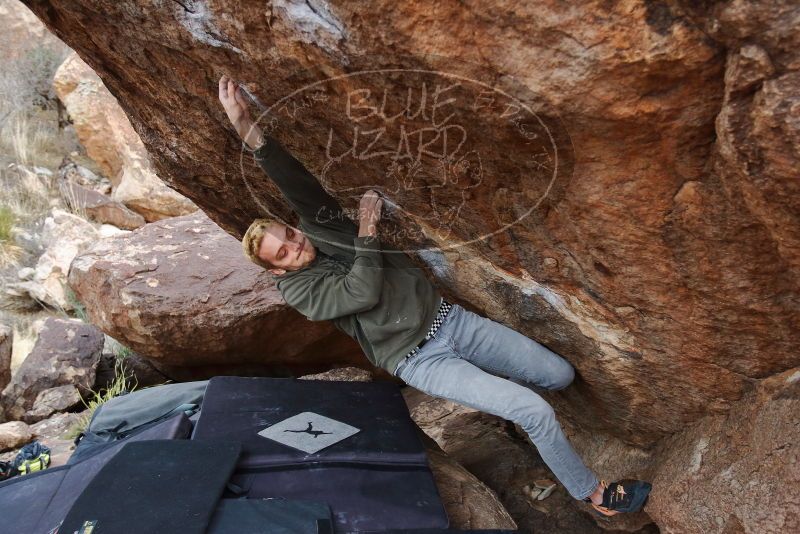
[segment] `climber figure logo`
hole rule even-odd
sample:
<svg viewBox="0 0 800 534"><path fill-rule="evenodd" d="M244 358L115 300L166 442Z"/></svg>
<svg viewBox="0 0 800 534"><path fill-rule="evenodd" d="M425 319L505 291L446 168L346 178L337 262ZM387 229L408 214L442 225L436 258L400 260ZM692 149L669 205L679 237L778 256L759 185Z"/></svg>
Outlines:
<svg viewBox="0 0 800 534"><path fill-rule="evenodd" d="M313 425L310 420L306 429L300 430L285 429L284 432L296 432L307 433L311 434L316 439L319 435L326 434L333 434L330 432L318 431L312 430Z"/></svg>
<svg viewBox="0 0 800 534"><path fill-rule="evenodd" d="M303 136L297 154L329 194L336 198L352 220L357 220L357 207L364 192L372 188L382 194L386 223L381 226L381 240L406 253L442 250L481 241L525 222L545 202L556 202L565 190L575 160L570 139L558 116L547 103L511 77L470 65L454 65L452 60L431 57L427 64L448 65L459 72L413 68L394 68L358 71L308 83L311 73L300 73L301 86L267 108L252 94L251 101L263 111L257 122L265 132L278 138ZM318 223L323 224L342 214L326 212L324 205L316 215ZM273 215L254 192L253 198L268 214ZM408 58L408 65L419 65L418 59ZM391 64L405 64L402 59L392 58Z"/></svg>
<svg viewBox="0 0 800 534"><path fill-rule="evenodd" d="M302 451L306 453L314 453L348 438L360 431L359 429L340 421L312 412L302 412L271 425L258 432L259 436Z"/></svg>

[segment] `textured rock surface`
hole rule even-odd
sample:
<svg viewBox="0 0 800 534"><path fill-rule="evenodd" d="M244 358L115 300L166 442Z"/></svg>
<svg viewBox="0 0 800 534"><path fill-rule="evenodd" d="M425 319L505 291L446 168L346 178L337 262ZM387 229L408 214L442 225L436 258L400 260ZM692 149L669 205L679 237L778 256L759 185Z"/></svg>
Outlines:
<svg viewBox="0 0 800 534"><path fill-rule="evenodd" d="M20 71L19 67L27 63L28 66L48 64L51 59L55 61L53 68L58 67L58 62L66 56L70 50L52 34L37 16L17 0L0 0L0 26L3 30L0 39L3 51L0 61L0 67L7 76L0 82L3 92L3 96L5 104L22 105L23 99L32 95L28 92L31 88L41 96L48 95L50 79L43 79L33 87L24 86L37 77L41 77L41 73ZM22 89L23 94L12 94ZM5 107L4 113L10 109ZM26 100L25 105L31 105ZM51 53L53 57L47 57Z"/></svg>
<svg viewBox="0 0 800 534"><path fill-rule="evenodd" d="M709 417L665 441L660 447L653 481L655 490L648 511L666 533L703 532L740 533L787 533L800 531L800 391L800 368L766 379L758 389L741 400L724 416Z"/></svg>
<svg viewBox="0 0 800 534"><path fill-rule="evenodd" d="M70 413L61 413L27 427L31 436L25 443L21 443L18 447L26 444L35 439L39 441L50 449L50 468L65 465L75 448L74 439L67 437L69 433L78 422L80 418L80 414ZM0 461L12 461L20 451L15 450L0 454Z"/></svg>
<svg viewBox="0 0 800 534"><path fill-rule="evenodd" d="M163 184L151 167L145 148L115 99L107 90L100 79L74 52L64 62L56 73L53 83L56 93L65 106L73 121L78 136L88 153L114 185L113 198L141 214L149 221L190 213L198 209L189 200Z"/></svg>
<svg viewBox="0 0 800 534"><path fill-rule="evenodd" d="M52 35L36 16L19 2L12 0L0 0L0 18L3 22L3 28L8 47L4 54L11 54L22 55L30 48L29 44L33 41L54 40Z"/></svg>
<svg viewBox="0 0 800 534"><path fill-rule="evenodd" d="M31 436L28 441L19 445L23 445L35 439L39 441L50 449L50 468L65 465L75 448L74 439L68 437L69 432L79 423L80 415L73 413L60 413L32 425L28 426ZM15 450L0 454L0 461L12 461L19 451Z"/></svg>
<svg viewBox="0 0 800 534"><path fill-rule="evenodd" d="M240 243L222 230L201 212L151 223L131 233L104 239L73 261L69 275L69 284L84 305L92 323L139 354L148 357L169 376L180 378L193 371L196 375L241 372L284 374L325 370L335 363L370 366L356 343L329 323L313 323L287 306L274 285L271 275L251 262L243 255Z"/></svg>
<svg viewBox="0 0 800 534"><path fill-rule="evenodd" d="M58 172L59 179L65 182L78 185L87 188L104 195L110 194L112 189L112 184L107 178L97 175L90 170L77 164L68 157L65 157L59 167Z"/></svg>
<svg viewBox="0 0 800 534"><path fill-rule="evenodd" d="M498 497L497 493L462 466L459 462L442 451L435 442L426 442L426 450L439 493L449 519L451 528L468 529L516 529L517 525Z"/></svg>
<svg viewBox="0 0 800 534"><path fill-rule="evenodd" d="M365 369L354 367L343 367L330 370L320 373L304 375L297 378L308 380L323 380L346 381L358 381L363 382L372 381L374 377L372 372Z"/></svg>
<svg viewBox="0 0 800 534"><path fill-rule="evenodd" d="M44 390L39 393L36 398L31 409L27 412L24 418L27 423L34 423L43 420L58 412L63 412L76 407L81 403L81 397L79 392L75 386L68 384Z"/></svg>
<svg viewBox="0 0 800 534"><path fill-rule="evenodd" d="M10 383L3 391L1 399L8 419L22 419L42 391L62 385L72 385L87 393L95 381L95 368L99 360L103 345L103 335L97 328L82 321L48 318L41 329L33 349L14 374Z"/></svg>

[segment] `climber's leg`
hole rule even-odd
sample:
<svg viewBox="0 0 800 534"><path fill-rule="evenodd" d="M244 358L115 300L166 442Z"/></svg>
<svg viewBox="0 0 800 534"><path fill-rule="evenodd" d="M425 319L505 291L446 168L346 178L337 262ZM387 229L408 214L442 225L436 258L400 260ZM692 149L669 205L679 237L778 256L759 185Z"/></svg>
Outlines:
<svg viewBox="0 0 800 534"><path fill-rule="evenodd" d="M460 357L493 374L504 377L508 377L551 390L563 389L571 383L574 377L574 370L569 362L543 345L508 327L492 320L469 311L456 304L450 313L457 313L459 332L452 337Z"/></svg>
<svg viewBox="0 0 800 534"><path fill-rule="evenodd" d="M397 375L408 384L433 396L447 399L460 404L513 421L521 426L528 434L544 461L573 497L583 499L594 493L599 483L597 478L583 463L567 440L550 405L533 390L484 371L461 357L455 347L454 337L459 331L459 315L452 310L435 336L417 354L398 366Z"/></svg>

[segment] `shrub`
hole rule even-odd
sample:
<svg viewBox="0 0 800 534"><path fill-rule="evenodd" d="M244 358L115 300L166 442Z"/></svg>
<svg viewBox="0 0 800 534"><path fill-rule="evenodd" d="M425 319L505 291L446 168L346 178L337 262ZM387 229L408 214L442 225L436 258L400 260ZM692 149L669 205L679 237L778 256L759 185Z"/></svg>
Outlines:
<svg viewBox="0 0 800 534"><path fill-rule="evenodd" d="M86 430L96 409L108 401L120 395L132 392L137 388L138 384L132 372L129 372L125 366L123 358L118 358L115 362L115 377L111 384L106 388L91 392L88 401L82 398L83 404L87 409L81 413L81 417L67 434L67 439L73 439Z"/></svg>
<svg viewBox="0 0 800 534"><path fill-rule="evenodd" d="M10 207L2 205L0 205L0 242L4 244L12 241L11 230L15 222L16 217Z"/></svg>

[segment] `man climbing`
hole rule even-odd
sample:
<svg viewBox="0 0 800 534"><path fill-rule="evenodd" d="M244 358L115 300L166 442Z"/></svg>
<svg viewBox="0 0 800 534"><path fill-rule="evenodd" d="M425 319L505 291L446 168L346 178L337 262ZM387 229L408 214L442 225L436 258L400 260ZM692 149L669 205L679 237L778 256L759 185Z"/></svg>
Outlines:
<svg viewBox="0 0 800 534"><path fill-rule="evenodd" d="M574 498L589 501L598 512L607 515L637 511L644 505L651 485L643 481L601 482L583 463L565 437L550 405L530 388L503 377L507 377L550 390L566 388L573 380L574 370L568 362L545 347L510 328L445 301L425 275L403 252L381 245L377 230L383 201L373 189L361 197L357 227L346 215L336 200L325 191L314 176L280 146L274 138L265 135L251 118L242 89L225 75L219 80L219 99L238 134L253 152L257 162L280 190L301 221L296 228L272 219L256 219L243 237L244 252L255 263L271 272L286 302L311 320L329 320L359 342L369 360L420 391L517 422L528 434L547 465Z"/></svg>

